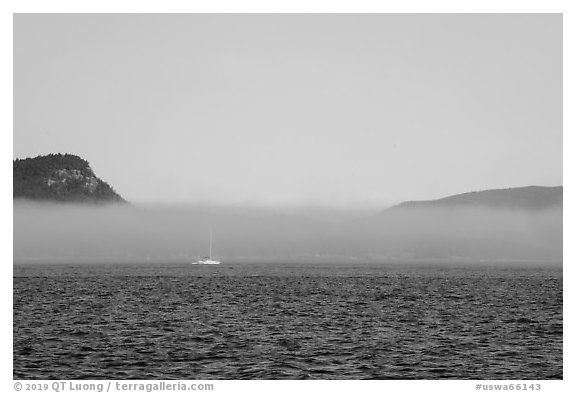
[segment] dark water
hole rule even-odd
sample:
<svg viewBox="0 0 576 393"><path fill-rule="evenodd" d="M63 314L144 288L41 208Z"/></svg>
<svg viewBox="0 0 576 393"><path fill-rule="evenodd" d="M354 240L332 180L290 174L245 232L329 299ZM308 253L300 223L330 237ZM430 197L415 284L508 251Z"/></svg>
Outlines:
<svg viewBox="0 0 576 393"><path fill-rule="evenodd" d="M227 266L96 266L15 266L14 271L14 379L132 378L145 379L336 379L562 379L562 270L538 268L474 268L358 265L320 266L290 265L272 266L247 264Z"/></svg>

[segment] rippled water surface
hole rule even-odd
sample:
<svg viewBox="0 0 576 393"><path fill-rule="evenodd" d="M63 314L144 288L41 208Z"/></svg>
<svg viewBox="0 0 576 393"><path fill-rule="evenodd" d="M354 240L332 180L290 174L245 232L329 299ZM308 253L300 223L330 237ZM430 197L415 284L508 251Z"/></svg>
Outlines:
<svg viewBox="0 0 576 393"><path fill-rule="evenodd" d="M370 265L282 265L247 264L211 266L168 265L89 265L14 266L14 379L124 379L128 378L147 379L367 379L562 379L562 270L538 268L470 268Z"/></svg>

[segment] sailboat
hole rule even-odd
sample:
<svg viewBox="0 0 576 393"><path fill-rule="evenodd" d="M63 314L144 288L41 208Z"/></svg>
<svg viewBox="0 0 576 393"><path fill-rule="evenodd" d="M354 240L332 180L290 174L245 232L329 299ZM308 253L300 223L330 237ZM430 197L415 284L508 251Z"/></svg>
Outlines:
<svg viewBox="0 0 576 393"><path fill-rule="evenodd" d="M221 263L220 261L213 259L212 258L212 230L210 230L210 239L209 256L205 257L201 257L198 261L194 262L192 262L192 264L211 265L217 265Z"/></svg>

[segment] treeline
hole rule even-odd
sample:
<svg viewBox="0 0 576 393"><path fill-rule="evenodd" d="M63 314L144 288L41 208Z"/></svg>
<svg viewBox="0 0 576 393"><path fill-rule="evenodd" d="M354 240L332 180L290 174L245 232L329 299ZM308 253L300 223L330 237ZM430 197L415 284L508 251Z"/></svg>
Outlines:
<svg viewBox="0 0 576 393"><path fill-rule="evenodd" d="M111 186L95 176L87 161L75 155L69 154L50 154L33 158L19 159L13 160L13 198L69 202L124 202L123 198L115 192Z"/></svg>

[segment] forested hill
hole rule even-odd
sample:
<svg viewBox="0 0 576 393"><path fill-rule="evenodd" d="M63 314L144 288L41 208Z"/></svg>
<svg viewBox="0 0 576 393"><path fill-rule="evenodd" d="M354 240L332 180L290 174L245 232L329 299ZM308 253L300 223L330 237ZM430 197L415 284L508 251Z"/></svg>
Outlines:
<svg viewBox="0 0 576 393"><path fill-rule="evenodd" d="M65 202L108 203L125 202L123 198L115 192L111 186L96 176L87 161L75 155L67 154L51 154L34 158L18 159L13 161L13 199L40 200L44 201Z"/></svg>
<svg viewBox="0 0 576 393"><path fill-rule="evenodd" d="M488 190L455 195L436 200L422 201L416 201L404 202L387 210L391 211L405 210L417 208L442 208L477 207L514 210L531 211L538 211L551 208L562 208L563 202L563 186L554 187L532 186L515 188Z"/></svg>

